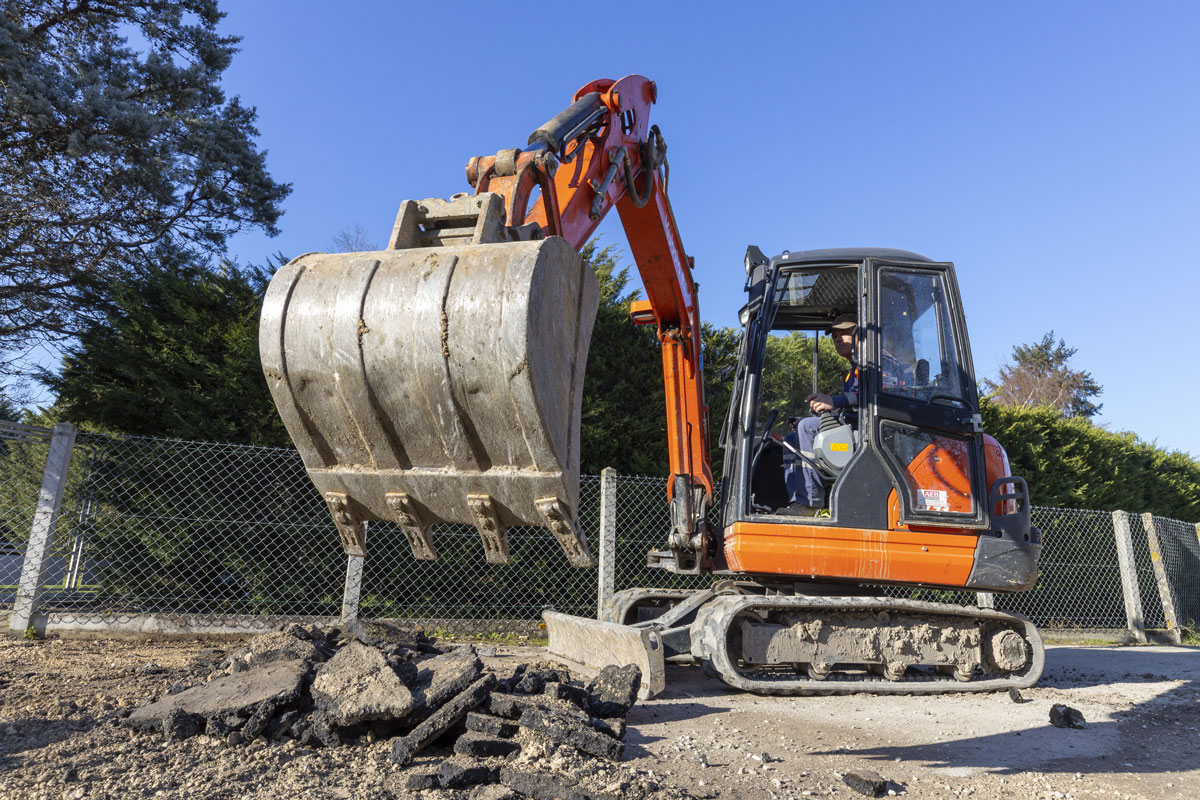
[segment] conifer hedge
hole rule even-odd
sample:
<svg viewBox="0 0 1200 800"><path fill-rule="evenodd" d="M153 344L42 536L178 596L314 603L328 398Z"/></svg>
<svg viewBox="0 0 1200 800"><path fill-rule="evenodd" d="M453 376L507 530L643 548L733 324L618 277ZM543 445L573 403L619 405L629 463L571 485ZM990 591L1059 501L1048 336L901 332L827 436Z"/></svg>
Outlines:
<svg viewBox="0 0 1200 800"><path fill-rule="evenodd" d="M1121 509L1139 513L1145 512L1190 522L1200 521L1200 462L1179 451L1169 451L1138 439L1133 433L1108 431L1083 418L1066 418L1050 407L1017 408L984 400L981 407L985 429L1005 447L1013 473L1027 479L1033 505L1103 510Z"/></svg>

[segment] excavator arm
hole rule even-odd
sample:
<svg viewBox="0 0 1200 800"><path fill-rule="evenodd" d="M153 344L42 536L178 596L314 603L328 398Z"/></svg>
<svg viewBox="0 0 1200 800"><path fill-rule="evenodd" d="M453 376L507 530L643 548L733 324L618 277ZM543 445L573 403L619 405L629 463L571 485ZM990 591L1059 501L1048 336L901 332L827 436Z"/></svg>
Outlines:
<svg viewBox="0 0 1200 800"><path fill-rule="evenodd" d="M701 331L696 284L692 276L692 260L686 253L665 189L666 145L657 126L649 126L650 109L658 93L653 82L636 74L617 81L602 79L587 84L575 93L573 105L531 134L526 151L502 151L495 156L470 159L466 176L477 194L490 191L502 195L510 225L536 223L544 233L562 235L577 251L586 243L606 214L616 206L648 298L634 303L630 313L637 324L655 324L662 350L670 472L668 491L672 508L671 548L682 571L696 571L705 548L700 524L713 495L707 408L704 397ZM540 202L530 203L533 189L541 190Z"/></svg>
<svg viewBox="0 0 1200 800"><path fill-rule="evenodd" d="M532 133L527 147L469 159L465 173L474 193L402 203L386 250L370 253L304 254L278 271L266 296L259 337L264 369L277 406L315 484L326 499L347 553L362 555L366 546L366 521L394 520L404 532L416 558L436 558L432 526L441 522L475 524L489 562L507 563L508 527L539 524L553 531L572 565L590 565L585 537L578 527L579 413L588 342L598 300L595 280L577 254L615 205L648 296L631 310L636 323L657 325L664 366L672 515L671 547L681 568L698 572L705 545L704 511L713 496L696 285L667 197L665 143L648 116L657 94L654 83L640 76L592 81L577 92L571 106Z"/></svg>

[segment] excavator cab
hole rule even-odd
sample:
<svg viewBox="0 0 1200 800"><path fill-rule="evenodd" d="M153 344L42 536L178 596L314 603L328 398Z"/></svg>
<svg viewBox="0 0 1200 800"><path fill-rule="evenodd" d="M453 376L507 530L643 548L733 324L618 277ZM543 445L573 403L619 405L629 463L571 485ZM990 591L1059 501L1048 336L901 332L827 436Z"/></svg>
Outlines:
<svg viewBox="0 0 1200 800"><path fill-rule="evenodd" d="M1002 449L982 432L971 356L953 266L906 251L873 248L787 252L769 260L754 247L747 253L747 303L740 314L745 330L723 443L730 466L723 489L724 554L732 571L758 574L817 575L826 580L848 579L1005 591L1028 587L1034 582L1041 537L1031 526L1026 482L1010 474ZM809 451L796 452L794 437L778 437L772 430L784 414L808 414L808 408L782 409L780 402L803 403L804 390L781 397L780 387L789 385L773 374L768 337L800 333L819 335L837 318L857 319L854 345L857 394L836 419L827 413ZM822 512L811 517L788 516L789 495L782 464L785 460L817 477L825 486ZM891 550L905 557L872 558L869 552ZM916 537L903 544L884 541L899 535ZM842 392L841 384L820 389L833 395ZM937 550L939 558L921 557ZM822 370L814 357L814 374Z"/></svg>

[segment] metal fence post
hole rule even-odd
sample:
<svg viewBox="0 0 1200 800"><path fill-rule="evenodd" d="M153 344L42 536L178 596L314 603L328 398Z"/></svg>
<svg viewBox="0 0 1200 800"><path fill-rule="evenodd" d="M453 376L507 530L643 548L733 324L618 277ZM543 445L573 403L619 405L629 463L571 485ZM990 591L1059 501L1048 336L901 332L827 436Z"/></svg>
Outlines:
<svg viewBox="0 0 1200 800"><path fill-rule="evenodd" d="M617 507L616 502L617 480L618 473L614 468L608 467L602 470L600 478L599 551L597 610L598 619L606 603L615 592L616 526Z"/></svg>
<svg viewBox="0 0 1200 800"><path fill-rule="evenodd" d="M67 479L76 433L75 427L69 423L57 423L53 430L37 503L31 527L29 540L24 556L17 592L10 617L10 629L24 633L29 628L40 601L44 571L54 537L63 494Z"/></svg>
<svg viewBox="0 0 1200 800"><path fill-rule="evenodd" d="M1146 642L1144 619L1132 546L1129 521L1130 513L1115 510L1112 514L1115 540L1128 628L1138 642Z"/></svg>
<svg viewBox="0 0 1200 800"><path fill-rule="evenodd" d="M1141 515L1142 520L1146 533L1158 590L1162 604L1166 629L1171 640L1176 644L1181 644L1182 640L1180 628L1178 624L1173 592L1166 573L1165 564L1162 557L1162 548L1156 529L1153 515L1147 512Z"/></svg>
<svg viewBox="0 0 1200 800"><path fill-rule="evenodd" d="M360 606L361 584L365 557L357 555L347 555L347 564L341 613L341 622L351 622L357 619Z"/></svg>

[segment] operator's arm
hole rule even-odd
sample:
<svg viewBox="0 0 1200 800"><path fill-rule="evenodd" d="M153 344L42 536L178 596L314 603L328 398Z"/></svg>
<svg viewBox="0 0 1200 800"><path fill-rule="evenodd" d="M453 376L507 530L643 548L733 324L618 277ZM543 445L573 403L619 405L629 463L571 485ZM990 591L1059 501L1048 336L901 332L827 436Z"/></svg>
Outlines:
<svg viewBox="0 0 1200 800"><path fill-rule="evenodd" d="M858 401L857 393L849 393L833 395L818 393L809 395L806 399L813 413L817 413L856 406Z"/></svg>
<svg viewBox="0 0 1200 800"><path fill-rule="evenodd" d="M806 399L813 413L818 414L825 411L831 411L837 409L856 408L858 404L858 370L855 366L847 375L844 384L842 393L835 395L820 393L810 394Z"/></svg>

